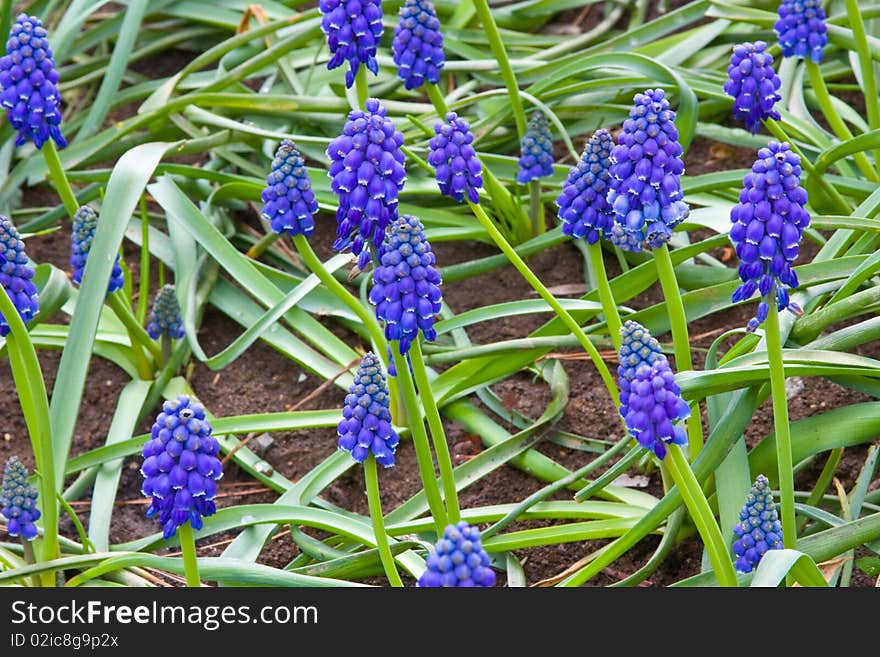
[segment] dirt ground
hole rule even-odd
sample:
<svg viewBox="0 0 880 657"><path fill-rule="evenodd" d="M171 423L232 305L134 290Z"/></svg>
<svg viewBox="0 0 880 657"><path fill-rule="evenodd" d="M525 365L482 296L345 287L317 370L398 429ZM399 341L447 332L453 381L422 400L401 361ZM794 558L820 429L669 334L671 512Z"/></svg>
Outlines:
<svg viewBox="0 0 880 657"><path fill-rule="evenodd" d="M260 341L219 373L195 362L189 379L200 400L217 416L287 410L311 394L322 382ZM571 395L558 429L589 437L615 441L622 437L618 417L594 368L586 360L568 359L561 361L570 379ZM72 456L103 445L117 397L128 376L114 365L97 357L92 360L72 446ZM295 481L336 450L335 429L273 433L274 442L262 456L283 476ZM455 313L483 304L533 297L531 289L511 266L484 275L443 285L444 300ZM111 526L112 543L156 532L156 522L143 516L147 505L140 493L139 459L131 458L125 464ZM510 466L503 466L465 490L461 496L462 508L518 501L541 488L543 483ZM529 585L554 576L602 545L604 541L587 541L518 551ZM789 402L792 421L869 398L822 379L803 379L804 390ZM533 257L529 264L549 288L584 281L583 255L568 241ZM396 467L380 472L383 509L389 512L421 488L413 447L406 441L398 450ZM751 166L755 153L698 138L684 157L688 175ZM0 416L5 420L0 440L0 463L15 453L31 468L33 461L20 408L14 394L0 397ZM534 383L526 372L492 386L508 407L535 418L549 399L545 388ZM662 566L643 586L662 587L699 572L702 545L693 537L677 545ZM246 503L271 503L277 496L230 463L217 500L220 507ZM744 325L755 309L750 305L694 322L690 327L698 367L702 362L700 353L724 330ZM468 333L475 344L523 336L540 325L546 316L511 317L474 326ZM65 230L27 240L27 253L35 262L50 262L69 272L69 237ZM642 567L657 545L658 537L647 537L586 586L606 586ZM215 310L208 309L198 335L208 355L218 352L240 333L240 327ZM362 513L367 513L361 469L353 468L324 492L332 503ZM475 242L435 243L434 247L440 267L497 253L493 247ZM268 544L259 561L282 568L300 551L287 532L280 533ZM582 466L594 455L544 440L536 449L572 469ZM867 445L847 449L834 475L849 489L859 472ZM772 412L769 401L757 411L745 435L750 446L772 430ZM312 242L320 254L327 257L336 225L332 215L321 214ZM300 409L341 409L344 393L333 386L308 400ZM453 453L475 444L460 425L447 421L445 429ZM48 391L52 389L60 352L43 350L38 352ZM201 555L217 556L234 536L226 534L203 539L198 547ZM26 205L53 205L58 202L50 189L40 187L25 190ZM656 285L628 304L642 308L663 299ZM14 390L8 359L0 359L0 386ZM659 473L649 471L645 490L662 497ZM126 244L126 261L136 277L138 251ZM87 525L89 499L85 498L72 505ZM873 586L873 581L855 568L852 586ZM869 344L857 352L880 359L880 344ZM619 272L614 256L605 254L610 277ZM818 473L814 467L800 474L803 487ZM72 522L64 520L62 532L75 538ZM547 207L548 222L554 219L555 207ZM511 530L541 524L516 523ZM561 492L554 499L570 499L570 493ZM67 321L61 313L50 321ZM669 342L669 334L657 336L663 342ZM150 420L138 429L148 431ZM612 353L608 365L617 366ZM170 73L156 68L158 76ZM151 69L142 62L138 70Z"/></svg>

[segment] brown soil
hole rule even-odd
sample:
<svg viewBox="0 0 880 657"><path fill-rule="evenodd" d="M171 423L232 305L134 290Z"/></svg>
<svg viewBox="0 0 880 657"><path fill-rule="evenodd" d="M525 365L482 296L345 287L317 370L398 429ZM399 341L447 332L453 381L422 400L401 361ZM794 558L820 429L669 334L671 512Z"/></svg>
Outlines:
<svg viewBox="0 0 880 657"><path fill-rule="evenodd" d="M196 362L187 377L199 397L216 416L287 410L314 391L322 382L260 341L237 360L217 373ZM571 394L559 429L593 438L616 440L621 437L618 416L594 368L584 359L563 358L561 362L570 380ZM73 456L103 445L120 388L128 381L125 373L101 358L93 358L70 452ZM263 456L277 472L294 481L336 450L336 433L331 428L273 434L274 442ZM478 277L444 284L444 299L458 313L480 305L533 297L533 292L511 266ZM112 520L110 541L117 542L153 533L159 528L153 520L145 518L138 459L132 457L125 462ZM544 486L542 482L506 464L468 488L460 495L463 508L518 501ZM555 576L606 542L587 541L518 551L529 584ZM804 390L789 403L792 421L869 398L821 379L804 379ZM565 243L532 257L529 264L548 287L584 281L584 260L573 244ZM398 450L396 467L380 473L383 506L387 513L421 488L413 447L405 441ZM698 137L686 156L687 174L694 175L721 168L749 168L755 156L751 149L738 149ZM507 406L531 417L538 417L549 397L546 389L524 372L492 386ZM5 420L0 449L0 462L16 453L30 469L34 464L18 400L9 395L0 398L0 414ZM693 538L681 542L644 586L662 587L699 572L701 552L700 540ZM230 463L223 479L218 507L247 503L271 503L277 496ZM703 363L701 354L723 330L744 325L754 309L746 306L694 322L690 327L698 368ZM468 333L475 344L525 336L545 321L541 316L510 317L474 326ZM654 535L645 539L586 586L606 586L634 572L650 557L659 540ZM327 500L360 513L367 513L361 469L353 468L325 491ZM198 335L207 353L214 354L234 339L242 329L219 312L208 309ZM27 240L30 258L68 270L69 243L65 230ZM442 266L495 254L496 249L477 242L436 243L437 260ZM279 533L260 555L260 562L283 568L300 551L287 533ZM593 455L545 440L536 449L572 469L584 465ZM862 467L866 446L847 449L835 473L848 490ZM768 401L757 411L745 435L750 446L772 430L772 410ZM345 395L333 386L308 400L301 409L339 409ZM326 256L334 234L334 218L321 215L312 243ZM59 352L41 351L38 355L50 394L59 361ZM199 548L201 555L218 555L234 536L226 533L201 540ZM446 430L451 449L457 453L464 444L473 444L460 425L447 421ZM27 189L25 206L57 204L51 189ZM656 285L628 304L642 308L663 299ZM7 390L15 389L6 357L0 361L0 384ZM663 496L659 472L649 471L646 491ZM82 521L87 525L89 501L88 497L73 504ZM880 344L859 348L858 353L880 359ZM853 586L873 586L873 582L856 568ZM126 248L127 262L137 277L137 250ZM800 484L806 486L822 463L801 474ZM615 258L607 257L609 276L620 273ZM63 521L63 534L76 537L72 522ZM513 524L511 530L542 524L533 522ZM139 69L165 75L167 71L144 66ZM67 317L59 313L51 322L67 322ZM561 492L552 499L570 499L570 493ZM150 418L138 430L148 431ZM669 342L669 335L660 335L659 340ZM578 350L561 349L573 356Z"/></svg>

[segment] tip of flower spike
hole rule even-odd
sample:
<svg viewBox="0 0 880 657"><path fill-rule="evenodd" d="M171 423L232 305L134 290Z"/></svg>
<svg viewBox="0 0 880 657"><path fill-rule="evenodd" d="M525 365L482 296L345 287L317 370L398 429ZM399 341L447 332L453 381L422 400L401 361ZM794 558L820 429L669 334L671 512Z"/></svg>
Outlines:
<svg viewBox="0 0 880 657"><path fill-rule="evenodd" d="M392 467L395 461L394 456L399 439L391 424L390 401L386 379L382 371L381 361L371 351L363 357L345 400L341 420L337 426L338 449L350 452L356 462L361 463L372 454L383 467Z"/></svg>
<svg viewBox="0 0 880 657"><path fill-rule="evenodd" d="M497 578L491 567L489 555L482 546L479 530L466 522L462 521L455 525L448 525L426 559L426 570L419 579L417 585L424 588L435 587L493 587Z"/></svg>
<svg viewBox="0 0 880 657"><path fill-rule="evenodd" d="M314 230L314 216L318 210L318 203L314 194L304 159L292 140L284 138L276 151L261 199L264 204L261 211L262 218L270 224L271 228L276 234L301 235L310 236Z"/></svg>
<svg viewBox="0 0 880 657"><path fill-rule="evenodd" d="M19 536L24 540L30 541L37 537L38 531L35 523L41 516L41 512L35 507L38 495L37 490L30 484L26 468L16 456L12 456L6 463L0 485L0 512L7 520L7 531L10 536Z"/></svg>

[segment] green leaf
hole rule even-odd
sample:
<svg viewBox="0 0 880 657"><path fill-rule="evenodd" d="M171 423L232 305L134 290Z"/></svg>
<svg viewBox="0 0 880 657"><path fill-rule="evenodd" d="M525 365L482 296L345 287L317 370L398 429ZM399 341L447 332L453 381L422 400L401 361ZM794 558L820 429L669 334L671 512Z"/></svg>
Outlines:
<svg viewBox="0 0 880 657"><path fill-rule="evenodd" d="M816 564L810 556L800 551L789 549L767 551L759 563L751 582L750 587L775 587L782 583L789 574L800 584L811 587L828 587L828 584Z"/></svg>

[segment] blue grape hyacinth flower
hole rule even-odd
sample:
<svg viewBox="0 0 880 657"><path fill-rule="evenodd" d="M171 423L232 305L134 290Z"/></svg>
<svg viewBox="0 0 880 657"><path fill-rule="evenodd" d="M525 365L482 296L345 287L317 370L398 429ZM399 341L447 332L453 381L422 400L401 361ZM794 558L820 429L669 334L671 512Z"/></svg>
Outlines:
<svg viewBox="0 0 880 657"><path fill-rule="evenodd" d="M636 94L628 119L624 121L618 141L611 154L611 181L607 197L616 215L610 238L615 245L627 251L640 252L644 243L650 248L659 248L671 238L673 229L688 215L688 206L682 199L680 177L684 170L678 131L675 125L675 115L662 89L650 89L643 93Z"/></svg>
<svg viewBox="0 0 880 657"><path fill-rule="evenodd" d="M171 339L180 339L184 337L185 333L182 322L181 313L174 286L166 283L158 292L153 304L146 328L148 335L154 340L158 339L164 335Z"/></svg>
<svg viewBox="0 0 880 657"><path fill-rule="evenodd" d="M594 244L600 239L608 236L613 225L613 211L606 197L610 181L611 151L613 147L613 139L607 130L599 129L587 141L580 159L576 165L570 169L567 179L557 200L559 218L562 222L563 233L576 239L585 239L590 244Z"/></svg>
<svg viewBox="0 0 880 657"><path fill-rule="evenodd" d="M39 310L39 301L37 288L32 280L35 272L24 250L24 244L16 228L7 217L0 215L0 282L15 306L23 322L27 324L35 317ZM0 312L0 336L8 335L11 329L5 317Z"/></svg>
<svg viewBox="0 0 880 657"><path fill-rule="evenodd" d="M81 286L84 271L98 221L98 216L90 206L83 206L78 209L73 218L71 241L71 254L70 263L73 268L73 281ZM124 284L124 275L120 263L120 256L117 254L108 284L108 294L122 288Z"/></svg>
<svg viewBox="0 0 880 657"><path fill-rule="evenodd" d="M387 469L395 464L395 451L400 439L391 424L390 397L386 379L382 371L380 359L369 351L363 358L345 399L343 418L337 425L338 445L339 450L349 451L356 462L361 463L372 453L378 463Z"/></svg>
<svg viewBox="0 0 880 657"><path fill-rule="evenodd" d="M791 57L808 58L817 64L822 61L824 48L827 43L827 33L826 16L821 0L782 0L778 7L778 19L774 25L774 29L779 38L779 43L784 57Z"/></svg>
<svg viewBox="0 0 880 657"><path fill-rule="evenodd" d="M413 341L417 340L420 330L428 341L436 339L436 332L433 327L435 317L440 311L442 302L441 277L435 266L436 260L419 219L409 215L403 215L390 227L380 265L373 272L373 285L369 297L370 302L375 305L377 318L385 323L385 336L390 341L399 341L400 355L406 355Z"/></svg>
<svg viewBox="0 0 880 657"><path fill-rule="evenodd" d="M539 109L533 113L521 143L521 154L518 161L519 168L516 179L518 183L524 184L537 179L553 175L553 148L552 137L547 119L543 112Z"/></svg>
<svg viewBox="0 0 880 657"><path fill-rule="evenodd" d="M262 218L270 223L271 229L277 234L299 235L310 236L314 230L314 216L318 211L318 203L315 197L303 157L290 139L283 139L276 151L267 180L265 189L261 192L261 198L264 204L261 213Z"/></svg>
<svg viewBox="0 0 880 657"><path fill-rule="evenodd" d="M423 86L425 82L436 84L440 81L440 70L444 67L445 61L443 46L443 38L438 17L433 4L430 0L406 0L399 11L399 22L396 28L392 45L393 59L398 68L398 77L404 82L406 89L414 89Z"/></svg>
<svg viewBox="0 0 880 657"><path fill-rule="evenodd" d="M378 74L378 64L376 60L376 53L383 31L383 14L380 0L320 0L319 6L322 16L321 29L327 37L331 57L327 65L328 71L338 67L345 62L349 62L349 69L345 74L346 87L350 88L354 83L359 67L363 65L374 74Z"/></svg>
<svg viewBox="0 0 880 657"><path fill-rule="evenodd" d="M781 86L781 80L773 67L773 57L766 49L766 43L762 41L751 43L744 43L734 46L727 71L728 79L725 83L723 89L726 94L734 98L733 113L735 118L743 120L749 132L756 133L760 130L762 120L771 119L780 120L780 114L773 108L780 98L778 90Z"/></svg>
<svg viewBox="0 0 880 657"><path fill-rule="evenodd" d="M745 503L740 512L738 524L733 529L735 540L733 544L733 551L737 558L735 564L737 571L748 574L756 567L765 553L769 550L783 549L783 530L768 479L763 475L758 475L750 490Z"/></svg>
<svg viewBox="0 0 880 657"><path fill-rule="evenodd" d="M453 112L448 112L444 122L435 122L435 136L429 142L429 149L428 163L435 168L437 182L442 195L450 196L461 204L466 196L471 203L479 203L479 190L483 185L481 164L472 145L474 137L468 122Z"/></svg>
<svg viewBox="0 0 880 657"><path fill-rule="evenodd" d="M145 515L152 517L158 514L165 540L170 539L180 526L188 522L197 530L203 526L203 518L215 514L216 483L223 475L222 464L218 457L220 446L216 438L211 435L212 429L202 405L186 395L180 395L175 399L166 401L151 428L151 436L143 447L141 473L144 478L142 493L153 499Z"/></svg>
<svg viewBox="0 0 880 657"><path fill-rule="evenodd" d="M495 573L490 566L490 558L482 546L479 530L463 520L456 525L449 524L425 560L427 568L417 582L417 587L493 587L496 580Z"/></svg>
<svg viewBox="0 0 880 657"><path fill-rule="evenodd" d="M26 468L16 456L12 456L6 463L0 489L0 512L7 520L7 532L11 537L20 536L23 540L32 541L37 537L38 531L35 523L42 515L36 507L38 491L30 484Z"/></svg>
<svg viewBox="0 0 880 657"><path fill-rule="evenodd" d="M688 443L685 430L677 423L690 417L690 409L683 399L666 356L659 351L659 346L644 327L630 319L621 330L622 343L619 353L620 412L631 435L636 438L641 446L654 452L659 459L663 459L667 453L666 445L671 443L680 445Z"/></svg>
<svg viewBox="0 0 880 657"><path fill-rule="evenodd" d="M387 226L398 217L398 192L403 189L406 178L404 155L402 151L403 135L386 116L386 110L377 99L367 99L366 111L356 110L350 112L342 134L330 142L326 152L331 162L328 173L331 179L331 190L340 198L337 213L337 239L332 247L339 252L350 246L352 253L358 257L358 268L365 270L370 260L369 243L375 247L377 255L381 254Z"/></svg>
<svg viewBox="0 0 880 657"><path fill-rule="evenodd" d="M798 254L803 231L809 226L810 216L805 207L808 201L807 192L800 184L801 169L799 156L792 152L788 143L771 141L767 147L761 149L750 173L745 176L738 204L732 208L730 216L732 224L730 238L741 261L738 272L742 283L733 294L733 302L748 300L757 290L761 297L756 316L748 322L747 330L753 332L768 317L770 303L776 303L779 311L787 309L796 314L802 314L801 308L790 299L789 289L798 287L798 279L792 265Z"/></svg>
<svg viewBox="0 0 880 657"><path fill-rule="evenodd" d="M22 13L12 25L6 45L6 55L0 58L0 105L7 109L9 122L17 133L15 144L20 146L31 140L38 150L51 138L61 149L68 145L60 130L61 116L61 97L57 86L59 76L45 30L39 18Z"/></svg>

